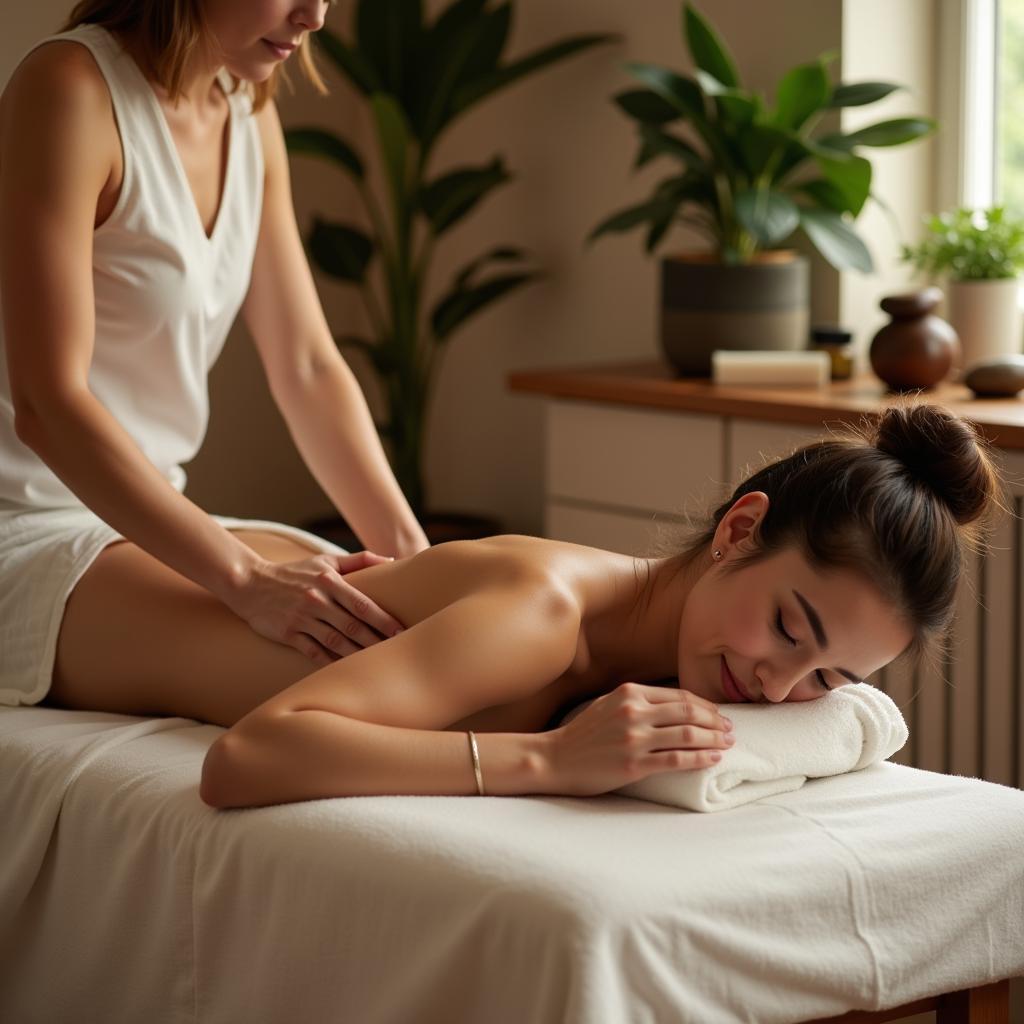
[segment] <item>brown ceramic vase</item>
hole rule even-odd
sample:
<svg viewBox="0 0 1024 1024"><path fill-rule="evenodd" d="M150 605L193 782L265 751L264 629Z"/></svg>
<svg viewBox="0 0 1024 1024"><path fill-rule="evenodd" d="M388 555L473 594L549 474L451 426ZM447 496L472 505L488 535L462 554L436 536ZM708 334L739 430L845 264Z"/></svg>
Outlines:
<svg viewBox="0 0 1024 1024"><path fill-rule="evenodd" d="M934 314L934 310L942 298L943 292L935 286L920 291L889 296L881 300L880 307L893 318L875 334L870 349L870 361L875 374L894 391L901 391L932 388L949 374L959 347L959 340L955 331L946 321Z"/></svg>

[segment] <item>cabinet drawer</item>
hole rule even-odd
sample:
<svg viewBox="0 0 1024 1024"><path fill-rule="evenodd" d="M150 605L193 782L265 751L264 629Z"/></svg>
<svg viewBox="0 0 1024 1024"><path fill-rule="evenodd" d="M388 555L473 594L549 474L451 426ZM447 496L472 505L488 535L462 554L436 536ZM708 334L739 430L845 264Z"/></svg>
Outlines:
<svg viewBox="0 0 1024 1024"><path fill-rule="evenodd" d="M752 420L730 419L727 427L729 442L729 469L730 489L768 463L790 454L798 447L829 436L824 428Z"/></svg>
<svg viewBox="0 0 1024 1024"><path fill-rule="evenodd" d="M616 508L658 511L680 515L691 501L717 497L722 489L723 472L722 420L717 416L629 409L576 401L552 402L548 405L546 486L549 497L565 497Z"/></svg>

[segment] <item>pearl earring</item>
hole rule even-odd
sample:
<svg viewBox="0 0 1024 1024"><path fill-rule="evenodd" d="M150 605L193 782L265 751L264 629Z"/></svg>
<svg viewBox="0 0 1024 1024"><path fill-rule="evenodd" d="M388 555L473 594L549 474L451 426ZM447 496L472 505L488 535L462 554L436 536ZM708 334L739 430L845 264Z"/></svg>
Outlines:
<svg viewBox="0 0 1024 1024"><path fill-rule="evenodd" d="M717 549L713 551L713 558L718 562L723 556L721 550Z"/></svg>

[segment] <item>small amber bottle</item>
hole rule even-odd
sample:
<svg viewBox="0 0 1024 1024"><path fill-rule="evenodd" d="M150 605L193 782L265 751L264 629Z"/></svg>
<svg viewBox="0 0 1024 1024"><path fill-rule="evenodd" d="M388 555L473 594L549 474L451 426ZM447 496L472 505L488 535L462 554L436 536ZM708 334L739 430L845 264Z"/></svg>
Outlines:
<svg viewBox="0 0 1024 1024"><path fill-rule="evenodd" d="M817 326L811 328L811 338L809 348L816 351L825 351L831 358L831 380L848 380L852 376L853 360L851 342L853 333L837 326Z"/></svg>

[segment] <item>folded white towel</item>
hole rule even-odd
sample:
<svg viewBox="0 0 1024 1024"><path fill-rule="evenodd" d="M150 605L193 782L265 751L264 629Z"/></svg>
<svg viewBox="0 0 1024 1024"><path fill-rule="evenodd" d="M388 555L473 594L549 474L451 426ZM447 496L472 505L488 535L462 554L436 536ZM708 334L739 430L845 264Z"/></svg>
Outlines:
<svg viewBox="0 0 1024 1024"><path fill-rule="evenodd" d="M730 704L722 706L734 725L735 745L724 751L720 763L701 770L660 772L615 790L619 794L697 811L708 812L729 809L763 797L797 790L809 779L851 772L884 760L902 748L908 739L908 729L899 708L884 692L868 684L843 685L821 699L777 704ZM562 719L563 724L582 710L590 701L574 709Z"/></svg>

